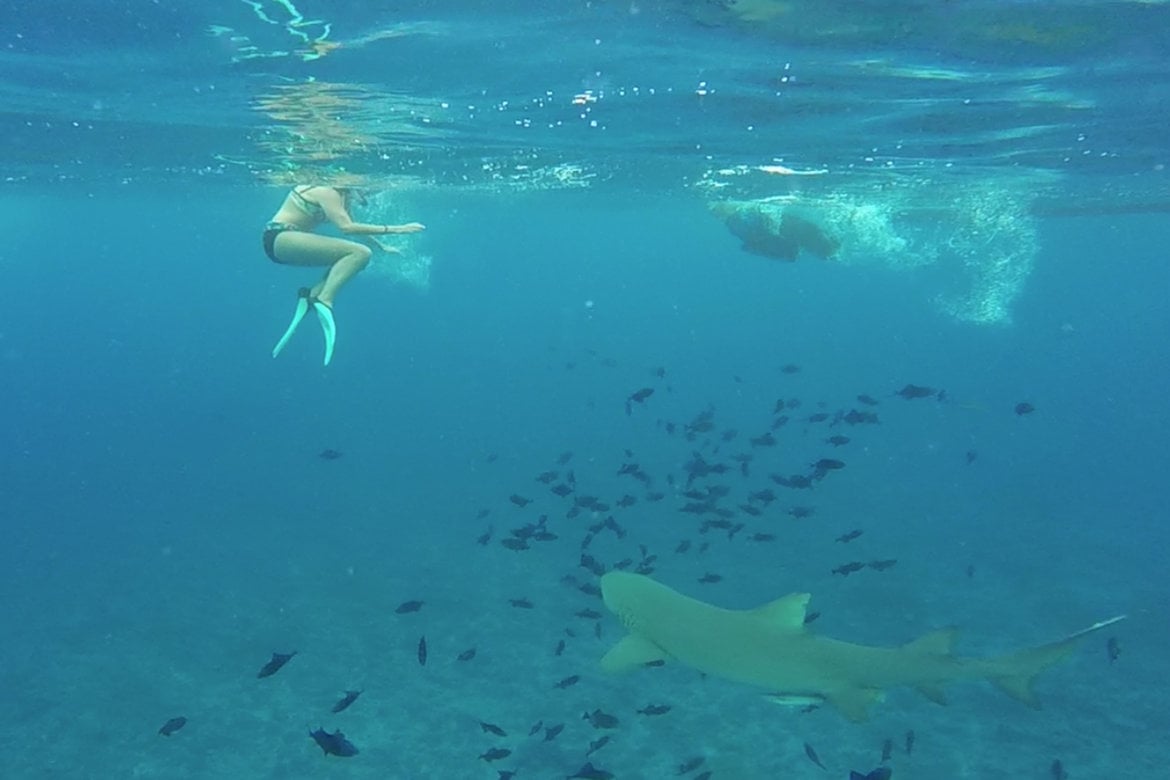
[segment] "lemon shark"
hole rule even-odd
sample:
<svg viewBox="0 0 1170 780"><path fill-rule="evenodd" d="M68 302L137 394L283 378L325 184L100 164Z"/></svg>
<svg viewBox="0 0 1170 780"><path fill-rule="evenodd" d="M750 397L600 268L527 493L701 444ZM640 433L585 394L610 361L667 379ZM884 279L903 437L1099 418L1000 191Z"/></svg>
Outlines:
<svg viewBox="0 0 1170 780"><path fill-rule="evenodd" d="M951 652L956 633L953 628L936 631L899 647L864 646L813 634L804 624L810 593L794 593L749 611L725 609L688 597L644 575L613 571L601 577L602 599L629 632L600 661L604 671L618 672L661 661L676 660L709 675L765 689L779 704L830 704L852 721L863 721L886 689L909 685L936 703L945 704L944 685L958 680L985 679L1028 706L1039 707L1031 687L1036 675L1070 655L1079 639L1124 619L1124 615L1105 620L1057 641L993 658L961 658Z"/></svg>

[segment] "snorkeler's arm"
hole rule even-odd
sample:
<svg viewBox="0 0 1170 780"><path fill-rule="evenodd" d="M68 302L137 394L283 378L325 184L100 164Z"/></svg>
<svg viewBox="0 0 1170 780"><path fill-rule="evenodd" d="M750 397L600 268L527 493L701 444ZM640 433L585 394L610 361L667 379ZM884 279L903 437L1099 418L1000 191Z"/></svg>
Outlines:
<svg viewBox="0 0 1170 780"><path fill-rule="evenodd" d="M386 232L396 234L406 234L420 232L426 229L424 224L415 222L398 225L391 225L385 226L389 229Z"/></svg>
<svg viewBox="0 0 1170 780"><path fill-rule="evenodd" d="M343 233L350 235L365 236L404 232L397 230L398 226L363 223L354 221L345 206L340 194L335 189L322 187L318 193L314 193L316 201L321 207L327 219Z"/></svg>

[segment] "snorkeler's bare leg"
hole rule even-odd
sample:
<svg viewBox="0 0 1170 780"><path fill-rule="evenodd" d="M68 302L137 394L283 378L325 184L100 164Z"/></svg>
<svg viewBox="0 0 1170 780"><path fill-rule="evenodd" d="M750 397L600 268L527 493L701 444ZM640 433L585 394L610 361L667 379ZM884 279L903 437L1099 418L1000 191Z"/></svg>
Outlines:
<svg viewBox="0 0 1170 780"><path fill-rule="evenodd" d="M315 291L315 297L320 301L328 306L332 307L334 298L342 286L369 264L372 250L362 245L355 245L355 251L345 256L332 265L323 281Z"/></svg>
<svg viewBox="0 0 1170 780"><path fill-rule="evenodd" d="M291 265L308 266L330 266L329 270L323 279L312 288L311 293L314 298L331 307L338 290L355 275L368 265L372 251L365 245L341 239L304 232L286 231L277 236L274 245L275 252L280 261Z"/></svg>

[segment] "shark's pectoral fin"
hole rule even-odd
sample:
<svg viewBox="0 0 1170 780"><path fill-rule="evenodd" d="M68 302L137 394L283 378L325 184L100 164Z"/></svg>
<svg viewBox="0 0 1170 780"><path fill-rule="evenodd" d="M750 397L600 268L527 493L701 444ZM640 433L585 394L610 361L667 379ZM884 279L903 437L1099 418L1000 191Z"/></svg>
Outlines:
<svg viewBox="0 0 1170 780"><path fill-rule="evenodd" d="M916 690L927 699L937 704L946 705L947 701L946 693L940 685L928 683L922 683L915 686Z"/></svg>
<svg viewBox="0 0 1170 780"><path fill-rule="evenodd" d="M806 617L806 611L811 595L807 593L793 593L752 610L752 614L773 627L794 630L803 630Z"/></svg>
<svg viewBox="0 0 1170 780"><path fill-rule="evenodd" d="M654 662L666 661L667 654L657 645L642 637L634 634L630 634L623 638L601 658L601 666L604 671L615 673L627 671Z"/></svg>
<svg viewBox="0 0 1170 780"><path fill-rule="evenodd" d="M845 717L854 722L863 722L869 719L869 710L872 705L883 697L883 693L880 689L872 688L850 688L827 693L825 697L828 702L842 713Z"/></svg>

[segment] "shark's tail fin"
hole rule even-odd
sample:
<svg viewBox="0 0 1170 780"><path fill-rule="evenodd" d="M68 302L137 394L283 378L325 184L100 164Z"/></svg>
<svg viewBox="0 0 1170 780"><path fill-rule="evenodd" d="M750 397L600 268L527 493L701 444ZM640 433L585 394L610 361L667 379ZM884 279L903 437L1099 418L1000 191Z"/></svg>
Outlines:
<svg viewBox="0 0 1170 780"><path fill-rule="evenodd" d="M1039 703L1031 687L1035 677L1048 668L1060 662L1072 652L1079 640L1090 634L1125 619L1123 615L1100 622L1057 641L1011 654L995 660L987 678L1008 695L1033 708L1039 708Z"/></svg>

